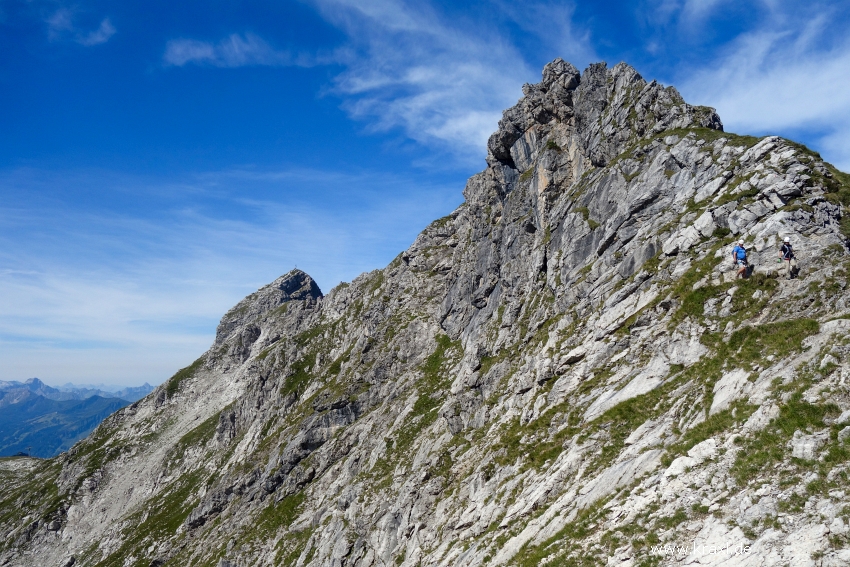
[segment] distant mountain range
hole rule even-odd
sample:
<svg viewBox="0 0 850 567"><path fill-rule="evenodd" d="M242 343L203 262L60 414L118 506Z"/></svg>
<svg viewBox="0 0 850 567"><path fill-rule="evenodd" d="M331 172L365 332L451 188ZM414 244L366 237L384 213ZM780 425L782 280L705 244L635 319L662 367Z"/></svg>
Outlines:
<svg viewBox="0 0 850 567"><path fill-rule="evenodd" d="M49 386L37 378L30 378L24 382L16 381L0 381L0 392L27 390L51 400L61 401L70 400L81 400L95 396L99 396L103 398L117 398L131 402L141 399L154 389L148 382L138 387L127 387L119 389L102 384L88 384L76 385L71 382L57 388Z"/></svg>
<svg viewBox="0 0 850 567"><path fill-rule="evenodd" d="M111 391L98 387L82 387L69 384L56 388L47 385L37 378L32 378L24 382L14 381L0 381L0 457L24 453L43 458L48 458L68 449L77 441L87 435L108 415L148 394L154 388L146 383L142 386Z"/></svg>

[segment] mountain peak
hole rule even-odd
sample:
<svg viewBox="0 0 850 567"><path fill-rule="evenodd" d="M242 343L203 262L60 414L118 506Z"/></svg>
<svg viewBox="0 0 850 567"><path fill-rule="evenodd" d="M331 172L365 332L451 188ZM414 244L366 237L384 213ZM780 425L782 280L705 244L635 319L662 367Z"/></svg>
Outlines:
<svg viewBox="0 0 850 567"><path fill-rule="evenodd" d="M558 146L581 157L576 167L583 171L589 166L603 166L637 140L669 129L695 127L723 130L722 122L713 108L688 105L674 87L665 87L654 81L647 83L634 68L622 62L609 69L605 61L589 65L582 74L571 64L559 58L546 65L540 83L523 85L523 98L513 107L504 112L497 131L488 140L488 164L500 163L523 171L529 163L528 148L545 137L556 138Z"/></svg>
<svg viewBox="0 0 850 567"><path fill-rule="evenodd" d="M273 288L281 291L285 296L287 301L292 300L312 299L317 300L323 297L321 290L312 277L302 270L295 268L259 290L261 292L269 288Z"/></svg>
<svg viewBox="0 0 850 567"><path fill-rule="evenodd" d="M58 394L60 391L46 384L37 377L27 379L24 383L24 386L32 392L44 395Z"/></svg>
<svg viewBox="0 0 850 567"><path fill-rule="evenodd" d="M582 73L558 59L504 116L489 144L488 166L466 183L464 204L424 229L409 248L384 268L362 275L324 297L309 275L295 269L247 297L224 315L211 350L145 399L115 414L64 456L32 473L3 476L11 495L0 507L1 564L59 564L72 554L84 567L135 563L195 565L284 565L356 567L437 565L656 564L664 560L657 548L679 545L685 529L696 546L753 546L752 561L771 556L779 564L842 564L848 529L840 511L850 487L850 397L847 393L850 261L850 180L806 148L777 137L758 138L725 133L713 109L687 105L675 89L646 81L628 65L593 64ZM800 256L796 269L778 256L786 237ZM731 251L739 240L748 252L746 266Z"/></svg>
<svg viewBox="0 0 850 567"><path fill-rule="evenodd" d="M305 272L297 268L291 270L248 296L238 303L225 314L218 326L216 334L216 344L222 343L235 329L243 327L249 321L260 317L290 301L301 301L310 306L314 306L323 296L318 284ZM249 337L245 337L251 342Z"/></svg>

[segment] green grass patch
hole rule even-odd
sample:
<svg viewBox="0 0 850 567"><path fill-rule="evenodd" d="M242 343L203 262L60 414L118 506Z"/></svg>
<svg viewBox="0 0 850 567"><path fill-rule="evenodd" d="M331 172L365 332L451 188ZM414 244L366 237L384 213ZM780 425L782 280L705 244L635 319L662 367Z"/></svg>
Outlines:
<svg viewBox="0 0 850 567"><path fill-rule="evenodd" d="M604 429L607 433L607 437L602 444L601 451L592 457L593 461L584 472L588 475L608 465L621 452L625 439L641 424L665 409L672 402L661 403L664 397L673 386L672 382L644 394L619 403L585 425L579 426L580 410L575 410L570 400L548 409L538 418L525 426L521 425L519 417L514 418L501 429L498 446L493 449L501 454L494 460L501 465L510 465L520 460L523 469L532 468L539 469L547 462L554 461L564 450L565 441L580 433L585 439L590 433ZM569 414L566 426L549 436L555 416ZM609 368L593 380L589 380L590 389L607 379L611 372Z"/></svg>
<svg viewBox="0 0 850 567"><path fill-rule="evenodd" d="M579 511L574 519L558 532L538 546L524 545L510 563L519 567L537 567L545 562L550 565L555 565L567 567L589 567L604 564L604 558L591 553L584 549L580 542L596 532L606 513L604 506L606 499L601 499L590 506Z"/></svg>
<svg viewBox="0 0 850 567"><path fill-rule="evenodd" d="M182 455L188 448L204 444L210 440L215 432L219 421L219 417L220 413L216 413L184 435L181 438L171 451L172 455ZM229 407L221 411L227 411Z"/></svg>
<svg viewBox="0 0 850 567"><path fill-rule="evenodd" d="M850 239L850 214L846 214L841 217L839 227L841 234L846 238Z"/></svg>
<svg viewBox="0 0 850 567"><path fill-rule="evenodd" d="M479 372L481 376L485 376L492 368L496 364L503 358L496 354L495 356L483 356L480 360L480 365ZM850 317L850 315L847 316Z"/></svg>
<svg viewBox="0 0 850 567"><path fill-rule="evenodd" d="M459 341L452 342L447 335L437 335L436 340L436 348L421 367L422 379L417 383L418 395L411 412L407 415L404 424L398 429L393 439L387 439L387 450L384 456L378 459L372 472L373 478L379 479L379 485L383 486L389 483L392 471L398 463L412 459L414 442L424 431L438 419L438 409L443 402L443 391L451 384L451 378L448 374L445 365L451 352L463 352ZM450 456L447 468L451 467Z"/></svg>
<svg viewBox="0 0 850 567"><path fill-rule="evenodd" d="M269 318L276 318L283 317L287 311L289 306L289 302L286 302L273 309L268 315Z"/></svg>
<svg viewBox="0 0 850 567"><path fill-rule="evenodd" d="M850 187L841 187L833 191L828 193L824 196L832 203L840 205L844 207L850 207Z"/></svg>
<svg viewBox="0 0 850 567"><path fill-rule="evenodd" d="M762 309L766 307L778 287L778 283L775 277L759 273L753 275L749 278L736 279L734 283L726 283L716 286L708 284L695 290L688 290L682 286L677 286L681 294L682 304L672 320L677 323L688 316L698 319L704 315L705 302L712 297L725 298L724 292L734 286L738 288L732 297L729 319L737 322L749 320L758 314ZM755 300L753 296L757 290L761 290L761 295Z"/></svg>
<svg viewBox="0 0 850 567"><path fill-rule="evenodd" d="M315 364L316 356L316 352L311 352L292 365L292 373L284 379L284 384L281 389L281 395L285 396L292 393L300 394L305 391L309 383L313 380L314 376L308 369L312 368Z"/></svg>
<svg viewBox="0 0 850 567"><path fill-rule="evenodd" d="M113 439L111 432L103 422L89 437L79 442L68 453L70 460L77 463L84 463L83 469L77 477L76 483L72 492L76 492L84 480L94 474L97 470L102 469L105 465L119 457L123 452L129 448L127 440L110 443Z"/></svg>
<svg viewBox="0 0 850 567"><path fill-rule="evenodd" d="M333 362L329 367L327 373L330 375L337 375L340 373L342 364L350 360L350 354L352 350L354 345L353 344L341 355L335 360Z"/></svg>
<svg viewBox="0 0 850 567"><path fill-rule="evenodd" d="M383 284L385 280L383 270L379 270L375 276L369 281L368 288L369 294L371 294L378 290Z"/></svg>
<svg viewBox="0 0 850 567"><path fill-rule="evenodd" d="M702 140L706 142L713 142L722 138L727 139L730 145L741 146L749 148L753 146L761 140L761 138L750 136L743 136L728 132L706 128L683 128L679 129L673 129L662 132L654 137L657 139L662 139L669 135L677 135L684 137L692 132L698 140Z"/></svg>
<svg viewBox="0 0 850 567"><path fill-rule="evenodd" d="M278 545L278 549L275 564L283 566L291 566L296 564L298 559L304 551L314 531L314 527L303 530L294 532L289 532L282 537ZM311 547L308 551L302 564L309 565L315 555L316 547Z"/></svg>
<svg viewBox="0 0 850 567"><path fill-rule="evenodd" d="M437 346L433 353L427 358L421 369L423 373L423 383L427 391L433 391L446 383L447 377L443 371L443 365L446 359L447 352L453 348L460 349L460 341L452 342L447 335L437 335L436 340Z"/></svg>
<svg viewBox="0 0 850 567"><path fill-rule="evenodd" d="M850 188L850 174L839 170L830 164L826 164L832 174L836 179L843 187ZM850 202L845 204L850 205Z"/></svg>
<svg viewBox="0 0 850 567"><path fill-rule="evenodd" d="M272 351L274 347L272 346L263 350L257 357L258 360L265 360L267 357Z"/></svg>
<svg viewBox="0 0 850 567"><path fill-rule="evenodd" d="M698 319L703 318L705 302L712 297L718 297L734 285L738 287L732 298L732 318L736 320L746 320L760 311L768 302L770 297L779 286L775 278L762 274L755 274L748 278L739 279L734 282L715 286L709 283L693 290L694 284L711 274L718 261L713 255L721 244L718 243L698 260L694 261L691 267L676 283L671 290L671 296L677 299L681 302L671 320L671 325L677 324L687 317ZM763 292L759 299L752 299L753 294L759 289Z"/></svg>
<svg viewBox="0 0 850 567"><path fill-rule="evenodd" d="M736 400L731 408L719 412L708 417L702 422L687 430L679 441L668 447L668 448L661 462L668 467L676 456L684 454L694 446L699 443L744 423L758 406L751 405L742 400Z"/></svg>
<svg viewBox="0 0 850 567"><path fill-rule="evenodd" d="M777 510L784 513L800 513L804 508L807 498L800 494L792 492L788 498L777 503Z"/></svg>
<svg viewBox="0 0 850 567"><path fill-rule="evenodd" d="M666 130L651 136L645 137L637 140L609 162L609 166L613 166L626 157L633 157L647 146L656 141L662 141L666 136L675 135L683 138L693 134L697 140L702 140L708 143L712 143L724 137L731 146L742 146L749 148L755 145L761 138L750 136L743 136L728 132L706 128L696 127L694 128L682 128Z"/></svg>
<svg viewBox="0 0 850 567"><path fill-rule="evenodd" d="M201 368L205 360L205 356L201 356L190 365L177 371L168 381L166 387L166 392L169 398L173 397L179 391L181 383L194 376L197 371Z"/></svg>
<svg viewBox="0 0 850 567"><path fill-rule="evenodd" d="M443 217L437 219L432 222L429 226L429 228L438 229L443 227L447 225L453 218L453 214L450 214ZM401 262L401 258L404 253L400 253L393 262Z"/></svg>
<svg viewBox="0 0 850 567"><path fill-rule="evenodd" d="M557 456L564 448L556 442L563 436L558 436L550 442L544 445L528 446L522 443L522 439L528 434L533 434L544 429L540 426L545 422L542 416L526 427L521 426L520 417L515 417L501 428L498 442L493 449L496 454L495 462L502 466L514 464L519 459L523 460L526 467L538 462L542 464L553 454ZM547 413L555 409L551 408ZM534 460L534 456L539 457ZM530 458L531 462L526 461Z"/></svg>
<svg viewBox="0 0 850 567"><path fill-rule="evenodd" d="M625 441L634 430L649 419L654 418L666 411L673 404L668 395L680 382L680 378L669 381L646 393L624 401L607 410L582 429L586 432L597 430L604 426L608 434L608 438L602 445L601 451L597 454L587 468L585 474L600 470L610 465L623 449Z"/></svg>
<svg viewBox="0 0 850 567"><path fill-rule="evenodd" d="M710 285L706 285L695 290L693 288L694 284L711 274L712 269L718 264L714 254L719 246L719 244L694 261L686 273L682 275L670 291L672 297L680 301L680 305L671 318L671 324L675 325L690 316L697 318L704 316L704 304L707 299L718 293L718 289Z"/></svg>
<svg viewBox="0 0 850 567"><path fill-rule="evenodd" d="M271 502L258 514L255 523L255 532L259 540L268 540L273 538L281 528L288 528L297 518L305 498L303 490L283 498L279 503Z"/></svg>
<svg viewBox="0 0 850 567"><path fill-rule="evenodd" d="M679 507L672 516L660 516L656 522L656 527L663 529L671 529L676 527L688 520L688 515L684 508Z"/></svg>
<svg viewBox="0 0 850 567"><path fill-rule="evenodd" d="M754 364L763 361L764 357L771 355L784 356L801 350L803 340L819 331L819 323L812 319L803 318L751 327L745 327L732 333L726 348L729 356L735 365L751 370Z"/></svg>
<svg viewBox="0 0 850 567"><path fill-rule="evenodd" d="M546 143L545 148L547 150L553 150L558 152L562 152L562 148L553 140L549 138Z"/></svg>
<svg viewBox="0 0 850 567"><path fill-rule="evenodd" d="M777 473L776 466L786 460L789 452L787 444L797 429L804 432L810 429L821 429L825 426L824 417L841 412L835 404L812 404L802 399L802 394L798 391L784 404L780 405L780 414L763 429L750 438L741 441L742 446L730 471L739 485L744 486L756 480L761 475ZM783 471L784 476L793 475L795 471ZM838 450L834 457L845 457ZM792 467L799 468L800 463L791 463ZM835 463L829 463L830 468Z"/></svg>
<svg viewBox="0 0 850 567"><path fill-rule="evenodd" d="M751 199L757 196L760 191L758 188L754 187L741 191L733 191L734 187L744 181L736 179L730 184L730 188L715 201L714 206L718 207L730 202Z"/></svg>
<svg viewBox="0 0 850 567"><path fill-rule="evenodd" d="M317 325L297 335L294 339L295 344L300 347L304 347L312 343L322 336L326 329L326 325Z"/></svg>
<svg viewBox="0 0 850 567"><path fill-rule="evenodd" d="M591 230L594 230L600 226L600 223L599 223L590 217L590 213L588 207L578 207L574 210L582 214L583 219L587 222Z"/></svg>
<svg viewBox="0 0 850 567"><path fill-rule="evenodd" d="M817 321L805 319L775 323L742 329L732 334L727 344L719 334L706 334L703 342L714 350L713 354L702 358L688 368L679 366L671 367L668 380L649 392L621 402L588 423L580 424L581 408L574 408L574 399L548 409L538 418L523 426L518 417L504 424L499 433L499 442L492 450L497 453L495 463L505 466L519 462L522 469L533 467L538 470L547 462L557 459L569 439L578 434L580 443L594 433L603 432L599 438L600 451L592 456L585 472L588 476L610 465L622 451L625 440L633 431L647 420L656 418L669 410L677 400L671 394L684 383L692 382L694 395L700 395L706 411L712 402L712 387L726 369L748 366L770 354L786 354L799 351L804 338L818 331ZM685 452L698 443L742 423L751 415L755 408L739 400L730 408L710 417L687 432L663 457L669 463L677 454ZM597 388L609 378L614 369L604 368L592 379L579 386L574 396L580 397ZM568 424L551 435L553 427L564 423L564 414ZM553 421L559 416L558 425Z"/></svg>
<svg viewBox="0 0 850 567"><path fill-rule="evenodd" d="M0 494L0 529L10 530L21 527L21 522L25 516L30 516L29 522L40 520L44 521L55 516L66 495L59 492L57 481L63 467L57 458L38 462L33 468L14 471L4 471L0 478L1 489ZM0 551L14 546L21 532L14 537L7 537L0 540Z"/></svg>

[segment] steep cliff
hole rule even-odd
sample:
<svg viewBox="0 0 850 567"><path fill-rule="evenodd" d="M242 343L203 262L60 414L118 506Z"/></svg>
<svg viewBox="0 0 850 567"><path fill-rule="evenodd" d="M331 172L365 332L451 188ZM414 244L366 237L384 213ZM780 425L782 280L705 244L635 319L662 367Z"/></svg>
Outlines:
<svg viewBox="0 0 850 567"><path fill-rule="evenodd" d="M55 460L1 460L0 565L294 565L303 566L651 565L674 561L751 565L802 564L847 565L850 444L848 249L849 179L802 146L778 137L752 138L725 133L713 109L687 105L675 89L646 81L627 65L592 65L583 73L557 59L504 116L488 144L487 169L469 179L460 208L428 226L391 264L323 294L306 273L293 271L245 299L224 316L211 350L144 399L110 416L92 435ZM798 251L799 273L795 279L779 278L778 246L786 236ZM754 268L748 279L736 279L730 250L736 240L744 239Z"/></svg>

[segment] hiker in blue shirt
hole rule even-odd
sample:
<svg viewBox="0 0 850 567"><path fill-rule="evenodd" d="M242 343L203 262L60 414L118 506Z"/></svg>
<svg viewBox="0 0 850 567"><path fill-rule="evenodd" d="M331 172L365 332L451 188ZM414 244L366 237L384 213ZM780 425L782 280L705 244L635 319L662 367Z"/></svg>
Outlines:
<svg viewBox="0 0 850 567"><path fill-rule="evenodd" d="M785 262L786 273L787 279L792 279L796 270L797 262L789 237L785 237L779 253L780 260Z"/></svg>
<svg viewBox="0 0 850 567"><path fill-rule="evenodd" d="M732 253L733 261L738 268L736 277L745 277L748 268L747 253L744 247L744 240L739 240L736 246L733 248Z"/></svg>

